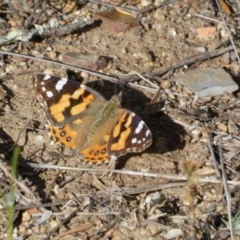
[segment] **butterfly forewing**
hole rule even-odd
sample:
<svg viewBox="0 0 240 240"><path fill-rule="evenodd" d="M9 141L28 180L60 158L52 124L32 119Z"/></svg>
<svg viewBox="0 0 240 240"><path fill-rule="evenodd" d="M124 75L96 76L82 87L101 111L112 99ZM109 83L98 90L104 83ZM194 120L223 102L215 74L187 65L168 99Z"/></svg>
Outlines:
<svg viewBox="0 0 240 240"><path fill-rule="evenodd" d="M98 93L92 89L73 81L69 80L65 78L60 78L55 76L40 74L36 74L32 79L35 90L40 95L44 102L45 107L47 110L47 117L51 124L58 126L62 126L66 123L75 121L87 114L86 110L92 102L96 102L95 106L96 105L101 106L106 101L103 96Z"/></svg>

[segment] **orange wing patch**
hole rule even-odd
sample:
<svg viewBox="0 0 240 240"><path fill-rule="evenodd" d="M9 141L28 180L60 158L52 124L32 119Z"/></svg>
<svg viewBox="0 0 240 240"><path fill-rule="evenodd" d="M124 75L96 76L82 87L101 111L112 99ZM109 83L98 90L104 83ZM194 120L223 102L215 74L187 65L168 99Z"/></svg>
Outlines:
<svg viewBox="0 0 240 240"><path fill-rule="evenodd" d="M59 128L60 127L55 127L51 125L47 125L48 131L49 131L50 139L55 142L59 142L65 146L66 147L68 147L72 149L76 149L76 140L77 132L71 129L69 124L68 124L63 127Z"/></svg>
<svg viewBox="0 0 240 240"><path fill-rule="evenodd" d="M132 122L132 118L133 119L131 115L130 116L126 113L124 114L122 114L122 115L116 126L114 127L113 134L113 138L117 139L116 140L114 144L113 142L111 146L111 151L115 152L116 151L120 151L126 148L126 140L131 133L132 128L131 130L130 126Z"/></svg>
<svg viewBox="0 0 240 240"><path fill-rule="evenodd" d="M82 112L86 109L90 102L92 102L94 99L94 95L92 94L88 94L87 96L83 96L85 95L83 94L87 92L83 89L79 89L75 91L72 96L72 99L79 100L80 100L80 103L76 105L71 108L71 115L74 116Z"/></svg>
<svg viewBox="0 0 240 240"><path fill-rule="evenodd" d="M109 160L109 156L107 150L107 143L103 145L96 144L92 146L90 147L92 148L87 148L83 150L80 152L83 156L83 159L90 162L95 163L99 163L108 162Z"/></svg>
<svg viewBox="0 0 240 240"><path fill-rule="evenodd" d="M50 113L53 118L58 122L61 122L65 120L65 116L63 115L63 111L68 107L70 106L70 101L71 95L67 94L66 94L64 95L63 95L58 103L50 107Z"/></svg>

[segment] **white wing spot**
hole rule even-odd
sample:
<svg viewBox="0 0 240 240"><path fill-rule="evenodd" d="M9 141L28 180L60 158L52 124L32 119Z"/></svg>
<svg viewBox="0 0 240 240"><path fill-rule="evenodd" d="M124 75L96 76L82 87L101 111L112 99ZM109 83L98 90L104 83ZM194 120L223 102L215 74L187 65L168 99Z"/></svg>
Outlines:
<svg viewBox="0 0 240 240"><path fill-rule="evenodd" d="M142 138L143 141L146 141L146 138Z"/></svg>
<svg viewBox="0 0 240 240"><path fill-rule="evenodd" d="M147 137L151 134L149 129L148 131L147 129L146 133L146 137Z"/></svg>
<svg viewBox="0 0 240 240"><path fill-rule="evenodd" d="M45 75L43 79L44 80L49 80L51 77L51 75Z"/></svg>
<svg viewBox="0 0 240 240"><path fill-rule="evenodd" d="M141 144L142 141L140 140L139 139L137 143L140 144Z"/></svg>
<svg viewBox="0 0 240 240"><path fill-rule="evenodd" d="M136 143L137 141L137 139L135 138L132 139L132 144Z"/></svg>
<svg viewBox="0 0 240 240"><path fill-rule="evenodd" d="M61 78L57 83L55 87L56 90L58 91L62 90L63 86L67 83L67 79L65 78Z"/></svg>
<svg viewBox="0 0 240 240"><path fill-rule="evenodd" d="M139 132L142 130L144 123L143 121L140 121L137 128L135 130L135 134L141 133Z"/></svg>
<svg viewBox="0 0 240 240"><path fill-rule="evenodd" d="M48 98L49 98L53 97L53 93L51 91L47 91L46 94Z"/></svg>
<svg viewBox="0 0 240 240"><path fill-rule="evenodd" d="M45 85L45 81L44 83L42 80L41 85Z"/></svg>
<svg viewBox="0 0 240 240"><path fill-rule="evenodd" d="M44 87L42 87L42 91L45 92L46 90L46 88Z"/></svg>

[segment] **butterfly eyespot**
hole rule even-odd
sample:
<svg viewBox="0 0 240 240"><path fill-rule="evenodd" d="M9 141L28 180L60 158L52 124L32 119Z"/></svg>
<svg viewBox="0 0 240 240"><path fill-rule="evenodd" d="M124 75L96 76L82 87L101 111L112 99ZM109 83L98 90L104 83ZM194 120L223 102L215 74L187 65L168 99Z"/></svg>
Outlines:
<svg viewBox="0 0 240 240"><path fill-rule="evenodd" d="M66 135L66 131L62 131L60 134L61 137L64 137Z"/></svg>
<svg viewBox="0 0 240 240"><path fill-rule="evenodd" d="M71 137L67 137L66 140L68 142L72 141L71 140Z"/></svg>
<svg viewBox="0 0 240 240"><path fill-rule="evenodd" d="M96 157L99 153L99 151L96 151L94 154Z"/></svg>
<svg viewBox="0 0 240 240"><path fill-rule="evenodd" d="M65 126L61 126L63 127L59 127L59 130L63 130Z"/></svg>
<svg viewBox="0 0 240 240"><path fill-rule="evenodd" d="M106 152L106 148L105 148L100 152L103 154L107 153Z"/></svg>
<svg viewBox="0 0 240 240"><path fill-rule="evenodd" d="M93 152L95 151L91 150L90 149L89 154L93 154Z"/></svg>

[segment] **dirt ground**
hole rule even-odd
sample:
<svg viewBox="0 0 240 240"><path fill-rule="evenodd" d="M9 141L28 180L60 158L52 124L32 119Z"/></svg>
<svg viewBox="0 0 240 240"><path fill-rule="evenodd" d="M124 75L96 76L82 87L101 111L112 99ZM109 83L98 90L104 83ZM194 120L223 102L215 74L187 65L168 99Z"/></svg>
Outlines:
<svg viewBox="0 0 240 240"><path fill-rule="evenodd" d="M7 172L11 173L11 162L14 146L21 146L22 151L19 159L17 182L14 189L15 201L14 239L179 239L230 239L230 232L228 226L227 192L222 183L222 175L226 174L228 181L228 192L231 197L230 216L237 216L239 209L239 170L240 166L239 151L240 144L239 133L239 92L197 98L188 88L174 82L174 78L184 73L211 67L224 68L239 86L239 64L235 53L232 48L214 56L205 54L221 49L232 46L229 40L229 31L238 49L239 27L238 14L239 10L236 1L227 1L228 6L220 5L224 18L228 24L228 32L222 21L220 11L214 1L207 0L197 1L192 0L178 1L149 0L135 1L91 1L87 2L61 1L15 1L1 3L0 43L1 50L36 57L37 59L6 54L1 56L0 81L0 182L2 192L0 219L0 239L7 239L8 222L5 205L4 195L11 191L12 181ZM59 145L50 145L48 135L45 128L46 118L29 79L36 73L42 73L71 78L93 88L108 99L114 94L122 92L122 106L129 109L139 115L149 127L153 135L153 144L142 153L130 153L119 158L115 166L116 172L105 173L95 170L109 169L106 164L90 166L76 157L68 158L64 156L68 150ZM108 65L99 70L90 67L90 71L101 73L102 77L97 76L90 72L72 69L40 60L45 59L74 65L72 60L66 61L65 54L71 52L105 57ZM131 13L135 24L128 24L124 31L113 33L111 26L117 31L117 21L114 16L113 24L103 18L97 20L96 14L113 10L115 5ZM240 234L238 217L234 218L232 229L236 240ZM68 32L73 22L80 19L83 26ZM34 23L42 27L45 31L32 33L35 28ZM216 161L216 168L209 149L211 145ZM8 41L9 32L14 32L17 36ZM57 27L49 24L53 20L58 23ZM116 82L106 80L107 76L114 78ZM32 168L29 163L40 164ZM127 21L127 17L121 12L121 16ZM76 168L90 168L82 171ZM224 161L223 168L220 160Z"/></svg>

